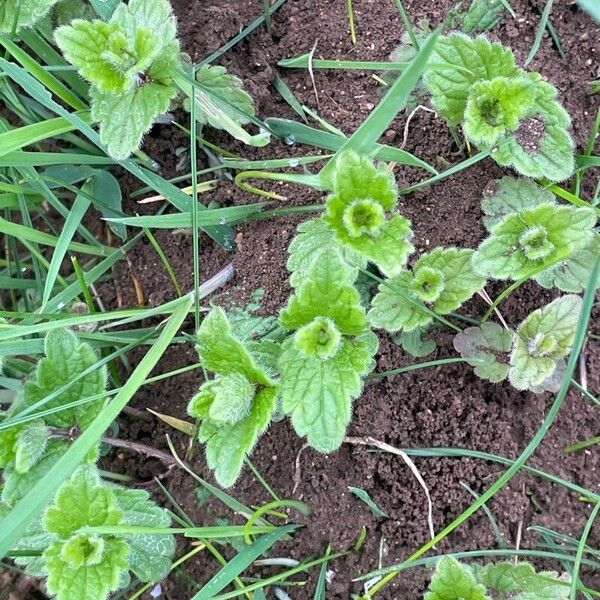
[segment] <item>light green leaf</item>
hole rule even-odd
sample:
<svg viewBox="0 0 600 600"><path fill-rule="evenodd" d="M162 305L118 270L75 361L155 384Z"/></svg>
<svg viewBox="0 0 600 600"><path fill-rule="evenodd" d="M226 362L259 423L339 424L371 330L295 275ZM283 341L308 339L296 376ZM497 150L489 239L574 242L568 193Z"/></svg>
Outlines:
<svg viewBox="0 0 600 600"><path fill-rule="evenodd" d="M73 332L63 329L55 329L48 333L45 340L45 357L39 361L33 378L24 384L22 397L15 407L16 413L38 402L51 393L71 382L80 374L98 363L98 356L90 345L79 340ZM44 409L58 407L71 402L100 394L105 390L107 373L105 366L100 366L70 385L67 389L45 404ZM105 403L105 398L100 399L46 416L44 420L47 425L58 427L70 427L74 425L84 428L93 420Z"/></svg>
<svg viewBox="0 0 600 600"><path fill-rule="evenodd" d="M403 269L410 253L415 249L409 241L412 235L410 222L396 211L397 201L397 187L393 174L383 163L377 167L368 159L351 152L345 152L338 158L333 175L333 193L329 195L326 201L326 210L322 218L334 233L335 239L341 244L363 255L374 263L388 276L396 275Z"/></svg>
<svg viewBox="0 0 600 600"><path fill-rule="evenodd" d="M590 208L580 208L544 203L506 216L492 228L490 237L483 241L473 258L473 268L479 273L492 278L517 280L531 275L535 270L567 258L575 251L588 245L592 240L596 217L594 210Z"/></svg>
<svg viewBox="0 0 600 600"><path fill-rule="evenodd" d="M373 299L371 309L368 314L369 321L373 327L382 328L392 332L400 330L410 331L428 324L433 320L433 316L423 308L423 304L438 314L446 314L456 309L484 285L485 281L482 277L474 272L471 266L473 251L467 249L447 248L440 247L420 257L416 262L411 273L407 271L385 283L380 284L378 293Z"/></svg>
<svg viewBox="0 0 600 600"><path fill-rule="evenodd" d="M432 94L432 103L439 114L454 125L462 123L471 86L478 81L491 79L497 77L514 77L519 73L512 51L498 43L492 43L483 36L472 38L460 33L454 33L439 38L429 62L430 66L425 74L424 82Z"/></svg>
<svg viewBox="0 0 600 600"><path fill-rule="evenodd" d="M570 587L563 584L570 581L568 574L560 576L555 572L543 572L537 573L531 564L523 562L516 563L510 562L501 562L495 564L491 563L477 569L478 578L489 588L501 594L508 594L516 600L565 600L569 599Z"/></svg>
<svg viewBox="0 0 600 600"><path fill-rule="evenodd" d="M45 550L56 540L56 536L47 532L39 519L33 519L24 534L19 540L14 549L17 550L37 551L41 554L38 556L31 556L15 557L16 564L25 568L28 575L35 577L44 577L47 575L45 561L42 555ZM0 505L0 516L2 516L2 505Z"/></svg>
<svg viewBox="0 0 600 600"><path fill-rule="evenodd" d="M118 525L123 517L123 511L119 509L111 489L102 483L96 469L91 467L80 467L59 489L52 504L47 508L44 518L44 524L47 531L53 533L62 538L67 538L85 526Z"/></svg>
<svg viewBox="0 0 600 600"><path fill-rule="evenodd" d="M550 204L556 200L554 194L549 190L528 179L505 176L498 181L490 182L486 188L481 205L482 209L485 214L484 221L485 227L489 231L507 215L519 212L526 208L533 207L543 203Z"/></svg>
<svg viewBox="0 0 600 600"><path fill-rule="evenodd" d="M204 420L199 431L199 440L206 443L206 457L208 466L213 470L218 483L225 488L234 484L240 473L246 457L253 449L259 436L266 430L275 409L275 402L278 391L277 387L266 387L259 391L254 399L251 410L247 417L232 425L220 425L211 420Z"/></svg>
<svg viewBox="0 0 600 600"><path fill-rule="evenodd" d="M501 19L503 12L505 8L503 4L500 0L473 0L464 16L461 28L461 32L468 33L483 32L493 28Z"/></svg>
<svg viewBox="0 0 600 600"><path fill-rule="evenodd" d="M365 312L360 303L360 298L358 292L350 282L351 272L337 252L330 252L319 257L313 262L303 282L298 287L295 294L291 296L286 307L280 313L280 324L287 329L297 329L312 322L316 317L324 317L331 319L342 335L355 335L361 332L366 326Z"/></svg>
<svg viewBox="0 0 600 600"><path fill-rule="evenodd" d="M372 358L377 348L377 337L369 331L368 337L351 340L344 338L337 353L330 358L323 360L316 356L307 356L300 352L294 336L284 342L280 359L282 404L284 412L291 416L292 424L298 436L306 436L309 444L319 452L327 453L336 450L342 443L352 412L352 400L360 394L362 387L362 378L373 366Z"/></svg>
<svg viewBox="0 0 600 600"><path fill-rule="evenodd" d="M487 321L479 327L470 327L457 334L453 341L454 347L469 364L474 367L477 376L495 383L502 381L507 377L509 369L509 356L513 343L513 332L507 330L495 323Z"/></svg>
<svg viewBox="0 0 600 600"><path fill-rule="evenodd" d="M175 550L175 538L171 535L136 534L127 538L129 549L129 568L142 581L158 581L169 572ZM158 506L149 499L149 495L145 490L131 489L116 486L111 489L114 495L118 506L123 512L122 520L126 525L150 527L169 527L171 523L171 518L168 511Z"/></svg>
<svg viewBox="0 0 600 600"><path fill-rule="evenodd" d="M517 329L513 350L510 359L510 365L509 378L513 386L521 390L530 389L541 384L552 375L556 368L558 359L566 357L570 351L573 341L582 301L581 297L574 295L565 295L530 314Z"/></svg>
<svg viewBox="0 0 600 600"><path fill-rule="evenodd" d="M267 386L273 386L273 381L269 376L265 368L256 361L242 341L233 336L230 324L224 311L218 307L212 309L202 322L197 333L197 350L205 368L221 375L229 375L235 373L243 374L252 383L256 383Z"/></svg>
<svg viewBox="0 0 600 600"><path fill-rule="evenodd" d="M297 229L297 234L289 245L288 250L289 256L286 268L291 271L290 284L296 288L305 278L309 268L316 258L322 254L335 252L339 253L349 267L349 280L354 281L358 275L359 269L367 269L367 257L356 251L349 246L341 244L335 239L333 231L321 217L302 222Z"/></svg>
<svg viewBox="0 0 600 600"><path fill-rule="evenodd" d="M211 382L211 390L214 394L209 410L209 418L217 423L234 424L238 422L248 415L255 395L255 388L242 373L232 373L232 374L220 377Z"/></svg>
<svg viewBox="0 0 600 600"><path fill-rule="evenodd" d="M19 431L21 430L22 426L14 426L0 431L0 468L4 468L15 459L15 445Z"/></svg>
<svg viewBox="0 0 600 600"><path fill-rule="evenodd" d="M550 288L555 287L566 292L578 293L584 290L589 281L591 272L597 257L600 255L600 234L595 233L590 244L580 250L576 251L567 259L534 276L533 279L546 288ZM600 288L600 276L593 285Z"/></svg>
<svg viewBox="0 0 600 600"><path fill-rule="evenodd" d="M398 336L394 338L394 343L401 345L405 352L415 357L420 358L430 354L436 349L436 341L434 338L424 337L426 334L427 327L422 328L418 328L408 332L404 331Z"/></svg>
<svg viewBox="0 0 600 600"><path fill-rule="evenodd" d="M12 33L14 29L17 33L22 27L30 27L34 25L43 18L59 0L4 0L0 6L0 33Z"/></svg>
<svg viewBox="0 0 600 600"><path fill-rule="evenodd" d="M131 0L126 4L122 2L118 5L111 18L111 22L115 22L122 26L131 39L141 28L151 32L156 38L161 50L172 44L177 38L176 21L171 4L168 0Z"/></svg>
<svg viewBox="0 0 600 600"><path fill-rule="evenodd" d="M470 568L466 565L461 564L455 559L449 556L445 556L437 562L435 573L431 581L427 592L425 593L424 600L491 600L491 597L487 595L485 587L477 583Z"/></svg>
<svg viewBox="0 0 600 600"><path fill-rule="evenodd" d="M36 464L41 459L45 452L49 436L49 431L43 420L34 420L24 425L18 432L15 444L15 471L21 474L28 472L32 466Z"/></svg>

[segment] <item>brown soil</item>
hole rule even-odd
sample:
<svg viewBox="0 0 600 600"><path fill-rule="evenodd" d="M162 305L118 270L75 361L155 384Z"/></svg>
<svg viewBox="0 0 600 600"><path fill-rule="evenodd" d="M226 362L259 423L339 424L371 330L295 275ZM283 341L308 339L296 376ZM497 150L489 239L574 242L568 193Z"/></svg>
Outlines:
<svg viewBox="0 0 600 600"><path fill-rule="evenodd" d="M305 448L296 473L295 459L304 443L285 421L271 425L251 459L281 497L302 499L312 509L308 518L291 513L291 519L306 525L289 544L277 546L271 555L302 559L322 554L330 543L334 549L351 549L364 525L368 533L363 549L329 565L333 572L326 598L346 600L362 586L351 579L378 567L380 542L383 564L399 562L428 539L425 497L401 458L346 445L329 457ZM274 72L283 77L298 98L344 132L353 132L380 98L380 84L367 72L315 71L318 104L307 70L279 70L277 60L309 52L316 42L316 57L385 60L398 43L403 29L392 1L354 0L358 42L353 46L349 40L344 1L290 0L274 16L272 34L261 27L218 61L243 78L256 100L259 116L295 116L270 84ZM552 400L551 394L519 393L506 384L491 385L479 380L468 366L450 365L370 382L356 404L349 435L374 437L400 448L442 446L473 448L515 458L534 435ZM412 220L418 251L439 245L475 246L484 235L479 205L485 185L505 172L488 159L432 187L401 197L401 211ZM274 313L287 299L286 248L301 217L249 223L236 229L237 250L230 254L203 237L201 241L201 271L206 279L232 260L237 273L229 289L244 302L255 288L265 289L264 313ZM588 95L586 82L597 76L600 28L569 2L557 2L551 16L568 57L561 59L547 34L532 65L558 86L561 99L573 117L573 132L579 146L584 145L598 105L598 96ZM589 513L589 505L560 487L520 474L488 505L510 546L528 547L537 539L527 529L536 523L578 537ZM595 490L600 466L597 449L566 455L562 450L565 444L599 434L597 410L579 394L571 391L555 425L529 464ZM173 0L185 51L196 61L210 53L261 13L262 1ZM414 459L432 494L436 531L460 513L474 498L460 483L481 494L498 476L501 467L474 459ZM158 304L174 297L172 286L151 245L141 242L115 270L115 281L100 287L105 304L135 304L132 276L139 281L149 304ZM439 166L460 160L446 126L431 113L418 112L412 120L406 149ZM132 405L185 418L186 402L201 381L196 371L140 390ZM533 2L512 0L518 19L507 18L489 36L513 47L521 64L531 47L540 12ZM229 512L215 503L198 507L193 479L175 470L163 482L194 523L207 524ZM484 512L479 512L438 547L439 552L496 547L497 541ZM160 229L156 234L186 291L192 287L191 236ZM154 421L138 421L125 414L120 420L122 436L165 448L165 434L169 432L182 455L186 449L186 437ZM157 127L144 149L163 165L162 175L175 175L175 149L189 142L173 127ZM532 284L523 286L500 307L505 318L514 323L556 295ZM287 146L277 141L260 150L241 146L223 134L208 129L207 138L252 159L313 153L312 149ZM421 569L404 573L376 597L383 599L421 599L428 574ZM163 470L160 464L121 452L113 454L110 468L145 478ZM271 499L250 471L245 473L230 493L247 504L261 504ZM426 2L405 1L413 22L423 17L437 25L454 2L443 0ZM377 369L384 370L416 362L383 335ZM597 341L589 340L583 363L591 392L600 393L600 352ZM168 352L156 372L171 370L197 360L192 347L179 345ZM227 181L208 197L226 205L257 201ZM217 563L203 554L185 564L187 573L202 584L217 570ZM192 596L189 578L175 574L162 586L166 597L178 600ZM320 196L311 190L280 184L276 187L292 204L320 202ZM348 486L363 487L390 517L376 520L365 505L349 493ZM398 167L396 171L400 186L421 180L426 174L414 168ZM406 116L400 116L386 134L386 142L401 145ZM451 335L440 331L435 358L453 355ZM311 573L306 587L288 591L293 599L311 599L316 575ZM199 475L211 480L199 448L191 461ZM468 314L482 314L484 303L475 299L465 309ZM128 213L152 211L128 200L125 207ZM588 585L600 585L600 577L585 573ZM495 296L503 286L493 283L487 290ZM130 190L139 186L125 176L123 182ZM599 326L597 308L592 322L597 334ZM598 541L598 528L591 535L592 545ZM297 490L293 490L295 474L300 478ZM594 189L587 181L584 193Z"/></svg>

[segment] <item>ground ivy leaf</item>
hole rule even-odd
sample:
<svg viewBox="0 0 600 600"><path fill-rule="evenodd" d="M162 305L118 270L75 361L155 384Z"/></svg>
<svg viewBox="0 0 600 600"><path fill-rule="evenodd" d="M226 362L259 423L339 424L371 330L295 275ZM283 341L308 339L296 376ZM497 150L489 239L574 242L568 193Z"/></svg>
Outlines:
<svg viewBox="0 0 600 600"><path fill-rule="evenodd" d="M481 204L481 208L485 214L484 219L485 228L489 231L506 216L540 204L550 204L555 202L554 194L549 190L528 179L518 179L510 176L506 176L497 181L490 182L484 191L484 197Z"/></svg>
<svg viewBox="0 0 600 600"><path fill-rule="evenodd" d="M402 346L405 352L415 357L420 358L430 354L436 349L436 341L434 338L424 337L427 332L427 327L418 328L408 332L404 331L398 337L394 338L394 342Z"/></svg>
<svg viewBox="0 0 600 600"><path fill-rule="evenodd" d="M471 266L473 251L468 249L446 248L436 248L429 253L422 255L416 262L411 272L405 272L398 277L389 280L390 287L385 282L380 284L378 293L374 298L368 315L371 326L383 328L391 332L401 330L410 331L428 324L433 320L433 316L422 307L426 306L438 314L446 314L456 309L484 285L485 281L480 275L475 273Z"/></svg>
<svg viewBox="0 0 600 600"><path fill-rule="evenodd" d="M118 589L122 572L127 570L128 564L128 547L125 541L120 539L106 539L100 538L102 542L102 555L94 564L79 564L72 558L65 559L64 552L64 543L58 542L52 543L43 554L48 574L46 584L49 592L59 600L79 600L84 597L96 600L105 600L110 592ZM82 544L90 544L90 540L84 540Z"/></svg>
<svg viewBox="0 0 600 600"><path fill-rule="evenodd" d="M544 307L533 312L518 327L510 360L511 367L509 373L509 378L513 386L521 390L528 389L539 385L552 375L556 368L558 359L566 357L570 351L574 337L582 302L581 296L565 295L550 303Z"/></svg>
<svg viewBox="0 0 600 600"><path fill-rule="evenodd" d="M332 320L341 334L346 335L355 335L363 331L366 325L365 312L360 303L359 294L351 282L351 271L337 252L328 252L320 256L312 264L304 280L297 288L296 293L291 296L286 307L280 313L280 324L287 329L295 329L308 324L318 317L324 317Z"/></svg>
<svg viewBox="0 0 600 600"><path fill-rule="evenodd" d="M461 33L454 33L439 38L429 62L429 66L424 77L425 84L432 94L432 104L439 114L454 125L462 123L471 86L479 80L487 80L496 77L514 77L519 73L512 51L498 43L492 43L483 36L479 36L473 39Z"/></svg>
<svg viewBox="0 0 600 600"><path fill-rule="evenodd" d="M578 293L584 290L588 283L590 278L590 274L597 258L600 254L600 234L595 233L590 244L580 250L576 251L567 259L558 263L546 270L534 275L533 279L546 288L551 288L555 287L566 292ZM600 288L600 275L593 285Z"/></svg>
<svg viewBox="0 0 600 600"><path fill-rule="evenodd" d="M248 416L232 425L220 425L209 419L204 420L199 430L199 440L206 443L206 455L208 467L212 469L219 484L224 487L228 487L234 484L240 473L246 457L252 450L259 436L266 430L275 409L275 402L278 391L278 387L267 387L260 390L255 397Z"/></svg>
<svg viewBox="0 0 600 600"><path fill-rule="evenodd" d="M304 221L297 227L297 234L289 245L288 250L289 256L286 268L291 271L290 284L296 288L305 278L310 266L319 255L338 251L349 267L349 280L354 281L358 275L359 269L367 268L367 258L350 247L343 245L336 241L332 230L322 218L317 218Z"/></svg>
<svg viewBox="0 0 600 600"><path fill-rule="evenodd" d="M478 377L497 383L503 380L507 377L509 369L509 355L513 342L513 332L507 330L495 323L487 321L479 327L471 327L467 328L455 336L453 342L455 348L468 363L475 368L475 372Z"/></svg>
<svg viewBox="0 0 600 600"><path fill-rule="evenodd" d="M136 534L127 538L129 549L129 569L142 581L158 581L169 572L175 550L175 538L171 535ZM111 488L118 506L123 512L122 520L126 525L152 527L169 527L171 523L171 518L168 511L158 506L149 499L149 495L145 490L130 489L115 486Z"/></svg>
<svg viewBox="0 0 600 600"><path fill-rule="evenodd" d="M48 532L53 533L64 538L69 536L82 527L91 526L115 525L119 524L123 515L116 502L114 495L109 487L103 485L96 469L89 467L80 467L67 482L62 485L56 495L52 504L47 508L44 518L44 524Z"/></svg>
<svg viewBox="0 0 600 600"><path fill-rule="evenodd" d="M362 378L373 366L372 357L377 348L370 335L368 339L342 340L339 350L333 357L323 360L315 356L306 356L299 352L294 338L290 337L283 343L280 364L282 378L281 391L282 403L284 412L291 416L292 425L299 436L306 436L308 443L319 452L327 453L336 450L342 443L352 412L352 400L360 395L362 387Z"/></svg>
<svg viewBox="0 0 600 600"><path fill-rule="evenodd" d="M13 30L18 31L24 27L30 27L34 25L44 17L59 0L4 0L0 6L0 33L12 33Z"/></svg>
<svg viewBox="0 0 600 600"><path fill-rule="evenodd" d="M376 167L371 161L352 152L345 152L338 158L333 175L333 192L326 200L326 210L322 218L333 232L336 240L341 244L363 255L377 265L386 275L390 276L398 273L403 269L410 253L415 249L409 241L412 235L410 222L397 212L397 186L392 172L383 164Z"/></svg>
<svg viewBox="0 0 600 600"><path fill-rule="evenodd" d="M560 576L555 572L543 572L537 573L531 564L524 562L515 563L511 562L501 562L495 564L491 563L477 569L478 579L489 588L501 594L509 594L517 600L568 600L570 593L570 587L563 584L570 581L568 574Z"/></svg>
<svg viewBox="0 0 600 600"><path fill-rule="evenodd" d="M242 341L233 336L231 326L224 311L218 307L212 309L202 322L196 336L197 340L197 350L205 368L221 375L229 375L235 373L241 373L252 383L256 383L267 386L273 385L273 381L269 376L266 369L256 361Z"/></svg>
<svg viewBox="0 0 600 600"><path fill-rule="evenodd" d="M449 556L445 556L438 561L435 572L430 583L428 590L425 594L424 600L491 600L491 597L487 595L485 587L477 582L470 568L466 565L461 564L455 559Z"/></svg>
<svg viewBox="0 0 600 600"><path fill-rule="evenodd" d="M32 466L36 464L41 459L45 452L49 436L48 428L43 420L35 420L25 424L19 431L15 443L15 471L22 474L28 472Z"/></svg>
<svg viewBox="0 0 600 600"><path fill-rule="evenodd" d="M487 277L517 280L531 275L535 270L567 258L575 251L589 245L594 234L593 229L596 223L596 216L593 208L580 208L544 203L506 216L492 228L491 234L480 246L473 257L472 263L475 270Z"/></svg>

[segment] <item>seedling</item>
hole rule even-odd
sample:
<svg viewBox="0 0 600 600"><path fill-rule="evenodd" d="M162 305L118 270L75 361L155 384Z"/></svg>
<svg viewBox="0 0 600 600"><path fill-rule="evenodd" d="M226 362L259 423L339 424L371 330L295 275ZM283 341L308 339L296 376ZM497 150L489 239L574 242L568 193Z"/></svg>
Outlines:
<svg viewBox="0 0 600 600"><path fill-rule="evenodd" d="M19 542L17 549L41 553L41 556L23 556L15 559L30 576L45 577L48 592L59 600L70 600L74 598L90 598L105 600L109 593L128 586L131 572L141 581L155 581L161 579L170 569L176 541L172 535L145 533L129 533L127 527L164 528L170 526L171 519L167 511L150 502L147 492L103 483L95 466L82 466L59 489L54 500L46 509L41 520L34 521ZM111 533L103 531L104 526L110 528Z"/></svg>
<svg viewBox="0 0 600 600"><path fill-rule="evenodd" d="M518 172L529 177L560 181L570 176L574 169L573 142L569 134L570 116L556 99L557 90L537 73L525 71L517 66L512 51L498 43L493 43L482 36L472 38L458 32L439 38L424 80L432 96L432 102L438 113L454 126L462 124L466 138L481 148L490 150L492 158L501 165L514 167Z"/></svg>
<svg viewBox="0 0 600 600"><path fill-rule="evenodd" d="M199 122L222 128L248 143L263 145L268 142L268 135L250 136L240 127L255 115L252 99L241 87L240 80L226 73L223 67L204 66L197 72L198 88L194 88L190 80L191 70L184 67L177 37L176 22L169 0L131 0L128 4L120 3L109 21L76 19L56 30L54 36L65 57L90 84L91 117L100 125L100 139L107 147L109 155L116 159L126 159L140 144L143 136L150 128L158 115L167 111L180 89L188 96L188 107L192 97L196 104L196 116Z"/></svg>
<svg viewBox="0 0 600 600"><path fill-rule="evenodd" d="M447 555L439 560L424 600L491 600L495 598L517 598L522 600L548 598L555 600L566 600L569 596L569 578L567 574L560 575L555 572L543 572L537 573L531 564L524 562L507 562L491 563L484 566L464 564Z"/></svg>

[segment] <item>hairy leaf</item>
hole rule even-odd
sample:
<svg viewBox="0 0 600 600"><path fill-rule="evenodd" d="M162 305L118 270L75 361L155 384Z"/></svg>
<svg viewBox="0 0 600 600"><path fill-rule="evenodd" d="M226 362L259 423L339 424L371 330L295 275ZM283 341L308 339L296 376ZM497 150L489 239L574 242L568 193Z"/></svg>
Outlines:
<svg viewBox="0 0 600 600"><path fill-rule="evenodd" d="M377 338L371 331L352 339L343 338L338 351L333 356L323 359L318 356L308 356L299 349L295 337L288 338L283 344L280 365L282 378L281 391L283 409L291 418L293 427L299 436L306 436L308 443L319 452L327 453L336 450L341 444L351 418L352 400L360 394L362 387L362 378L373 366L372 358L376 351L378 344Z"/></svg>
<svg viewBox="0 0 600 600"><path fill-rule="evenodd" d="M234 424L241 420L248 415L255 393L254 387L242 373L233 373L219 378L204 385L210 385L213 395L208 414L209 418L216 422L223 423Z"/></svg>
<svg viewBox="0 0 600 600"><path fill-rule="evenodd" d="M495 323L487 321L479 327L470 327L455 336L453 342L455 348L468 363L475 368L475 372L477 376L495 383L502 381L507 377L509 369L509 354L512 347L514 334Z"/></svg>
<svg viewBox="0 0 600 600"><path fill-rule="evenodd" d="M230 324L224 311L220 308L213 308L202 322L197 333L197 350L204 367L220 375L229 375L235 373L239 373L245 376L249 382L269 386L273 385L273 381L268 374L266 369L259 364L242 341L233 336Z"/></svg>
<svg viewBox="0 0 600 600"><path fill-rule="evenodd" d="M410 331L428 324L433 320L433 316L422 307L426 306L438 314L446 314L456 309L484 285L485 281L481 276L473 272L471 265L472 251L467 249L447 248L437 248L429 253L422 255L416 262L411 272L404 272L400 276L380 284L378 293L373 299L371 309L368 314L369 321L373 327L382 328L392 332L400 330Z"/></svg>
<svg viewBox="0 0 600 600"><path fill-rule="evenodd" d="M29 27L33 26L41 20L59 0L4 0L0 5L0 33L11 33L14 31L18 31L24 27Z"/></svg>
<svg viewBox="0 0 600 600"><path fill-rule="evenodd" d="M574 295L565 295L529 315L517 329L514 345L510 359L510 365L509 378L513 386L521 390L530 389L541 384L553 374L557 366L557 361L567 356L571 349L582 303L581 297Z"/></svg>
<svg viewBox="0 0 600 600"><path fill-rule="evenodd" d="M323 219L334 233L335 239L341 244L361 254L374 263L388 276L397 274L403 269L410 253L415 249L409 241L412 235L410 222L397 212L397 188L393 174L385 165L376 166L368 159L351 152L346 152L339 157L333 175L333 193L328 196Z"/></svg>
<svg viewBox="0 0 600 600"><path fill-rule="evenodd" d="M398 336L394 338L394 342L402 346L403 349L412 356L419 358L429 355L436 349L436 340L432 338L426 337L427 326L409 331L404 331Z"/></svg>
<svg viewBox="0 0 600 600"><path fill-rule="evenodd" d="M340 254L349 268L349 280L354 281L358 275L359 269L367 268L367 258L350 247L337 242L332 230L322 218L303 221L297 228L297 234L288 247L289 258L286 267L291 271L290 284L296 288L305 278L309 268L316 258L322 254L336 252Z"/></svg>
<svg viewBox="0 0 600 600"><path fill-rule="evenodd" d="M20 429L17 435L14 448L15 454L15 471L21 474L26 473L41 459L45 452L49 436L48 428L43 420L36 420L27 423Z"/></svg>
<svg viewBox="0 0 600 600"><path fill-rule="evenodd" d="M358 292L350 282L351 272L337 252L329 252L317 258L312 264L304 280L297 288L296 293L291 296L286 307L282 311L280 315L280 324L287 329L297 329L312 322L316 317L326 317L332 321L342 335L355 335L361 332L366 326L365 312L360 303L360 298Z"/></svg>
<svg viewBox="0 0 600 600"><path fill-rule="evenodd" d="M486 31L493 28L501 19L502 12L506 9L500 0L473 0L464 16L461 28L461 31L467 34Z"/></svg>
<svg viewBox="0 0 600 600"><path fill-rule="evenodd" d="M517 179L513 177L506 176L497 181L490 182L484 191L484 197L481 204L482 209L485 214L484 221L485 227L489 231L505 217L510 214L520 212L524 209L536 206L540 204L552 204L555 200L554 194L549 190L528 179Z"/></svg>
<svg viewBox="0 0 600 600"><path fill-rule="evenodd" d="M487 595L485 587L477 582L470 568L466 565L460 563L455 559L449 556L444 556L438 562L427 592L425 593L424 600L491 600L491 596Z"/></svg>
<svg viewBox="0 0 600 600"><path fill-rule="evenodd" d="M529 276L546 265L550 267L560 260L565 260L575 251L588 245L592 240L596 217L594 210L590 208L580 208L544 203L506 216L492 228L490 237L483 241L473 258L472 264L476 271L487 277L516 280Z"/></svg>

